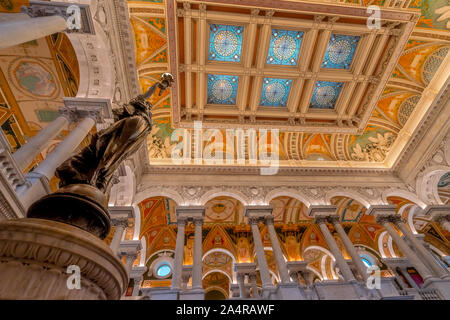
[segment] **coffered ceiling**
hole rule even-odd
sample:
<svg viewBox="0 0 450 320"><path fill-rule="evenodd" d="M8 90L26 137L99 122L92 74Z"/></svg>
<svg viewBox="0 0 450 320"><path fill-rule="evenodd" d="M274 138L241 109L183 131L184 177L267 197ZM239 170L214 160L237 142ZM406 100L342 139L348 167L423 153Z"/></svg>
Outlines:
<svg viewBox="0 0 450 320"><path fill-rule="evenodd" d="M178 98L172 101L174 126L192 128L194 120L201 120L204 128L275 128L297 132L346 133L362 133L391 74L401 52L419 16L418 11L392 10L385 12L393 18L384 20L379 29L367 27L364 11L348 6L341 16L333 14L333 4L320 5L320 10L305 3L297 3L289 12L265 8L259 9L242 0L238 9L228 5L209 5L186 1L177 3L176 16L173 28L169 25L169 42L173 36L179 50L173 52L170 62L170 69L179 71Z"/></svg>
<svg viewBox="0 0 450 320"><path fill-rule="evenodd" d="M240 161L235 138L227 136L226 130L241 129L245 130L278 129L280 166L292 167L391 168L433 105L445 83L449 73L450 26L446 17L447 0L386 1L376 0L255 1L215 0L204 1L149 0L145 1L128 1L131 23L136 41L136 58L142 91L159 79L161 72L172 72L177 83L170 91L152 98L154 127L148 139L150 165L169 165L182 166L199 164L208 165L205 161L195 162L194 149L219 152L230 156L226 166L257 166L262 164L249 158L253 142L245 139L244 161ZM369 5L378 5L381 10L381 29L371 29L367 27ZM185 132L193 138L195 121L201 121L205 139L200 146L187 143L182 137ZM189 150L186 161L175 163L172 153L183 140ZM208 129L218 129L214 135L204 133ZM224 143L217 143L217 131Z"/></svg>

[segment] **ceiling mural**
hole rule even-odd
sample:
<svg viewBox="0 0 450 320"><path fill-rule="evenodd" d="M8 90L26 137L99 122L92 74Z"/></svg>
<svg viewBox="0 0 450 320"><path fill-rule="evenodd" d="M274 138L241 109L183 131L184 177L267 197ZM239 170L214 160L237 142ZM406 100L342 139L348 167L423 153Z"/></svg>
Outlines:
<svg viewBox="0 0 450 320"><path fill-rule="evenodd" d="M422 92L426 89L447 55L450 47L450 35L448 23L446 1L414 0L409 8L420 9L421 14L415 28L407 41L394 69L380 96L366 125L359 134L331 133L317 133L313 130L301 132L280 129L278 152L281 166L337 166L385 167L391 153L394 148L404 148L395 143L409 118L413 117ZM185 73L191 75L179 77L180 90L178 95L182 104L191 103L195 105L199 103L199 90L205 94L204 104L215 106L211 112L220 112L223 121L238 114L228 106L241 103L250 103L253 98L264 108L287 109L293 91L298 90L298 83L280 73L276 76L261 78L261 84L255 98L250 97L245 101L239 86L248 85L254 90L260 86L250 78L237 76L230 67L228 73L211 72L200 82L194 70L186 69ZM169 70L168 37L167 7L165 1L129 1L129 9L136 40L138 71L143 90L155 82L159 74ZM192 60L207 59L217 64L247 64L252 67L258 57L246 55L248 45L245 40L248 30L244 25L228 23L209 24L204 44L200 45L196 31L199 27L198 20L193 18L191 51L184 45L178 47L181 63L187 58ZM168 94L152 101L155 105L153 112L154 128L148 139L148 146L151 164L176 164L172 159L172 150L182 139L182 133L170 140L175 129L172 96ZM273 28L269 33L267 45L268 50L263 62L276 68L286 67L301 63L302 52L308 50L304 31ZM324 56L319 65L324 70L351 70L362 60L360 51L365 45L365 39L359 35L334 32L324 46ZM330 80L315 81L311 89L313 93L307 104L311 110L333 110L348 90L346 82L338 82ZM237 141L228 141L224 129L218 126L219 130L214 135L217 142L203 141L203 148L222 140L223 145L235 145ZM384 5L384 1L347 1L356 5ZM178 33L184 33L187 26L180 22ZM153 12L145 13L137 8L151 7ZM246 157L244 165L255 165ZM233 165L237 165L237 155L233 153L234 160ZM188 97L185 90L192 90L193 94ZM183 164L194 164L193 158ZM206 56L197 48L204 48ZM205 112L203 119L210 117ZM271 109L265 113L270 117ZM257 143L261 137L257 134Z"/></svg>
<svg viewBox="0 0 450 320"><path fill-rule="evenodd" d="M39 39L0 51L0 125L10 144L13 151L19 148L49 123L59 116L58 109L63 106L63 96L75 96L78 90L79 82L79 67L74 50L67 36L63 34L55 34L48 37ZM30 165L25 171L29 171L41 161L61 140L74 125L70 125L54 140L49 142L44 150Z"/></svg>

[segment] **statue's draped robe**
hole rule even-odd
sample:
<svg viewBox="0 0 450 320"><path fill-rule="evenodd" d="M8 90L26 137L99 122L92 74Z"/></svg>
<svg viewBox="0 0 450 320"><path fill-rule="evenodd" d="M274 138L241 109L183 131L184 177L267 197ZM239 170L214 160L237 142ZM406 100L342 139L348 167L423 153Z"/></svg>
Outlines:
<svg viewBox="0 0 450 320"><path fill-rule="evenodd" d="M93 135L90 144L86 147L78 154L68 159L56 170L56 175L60 180L60 187L71 184L81 183L84 184L90 184L105 192L113 173L121 163L125 159L139 149L146 138L147 134L151 131L151 115L148 110L152 107L143 96L139 96L130 102L130 104L124 106L121 112L114 112L119 120L107 128Z"/></svg>

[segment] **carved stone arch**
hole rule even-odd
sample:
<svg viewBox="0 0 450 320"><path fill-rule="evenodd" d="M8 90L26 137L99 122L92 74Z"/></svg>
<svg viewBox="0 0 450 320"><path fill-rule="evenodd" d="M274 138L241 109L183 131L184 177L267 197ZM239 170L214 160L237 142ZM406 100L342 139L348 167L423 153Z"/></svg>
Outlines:
<svg viewBox="0 0 450 320"><path fill-rule="evenodd" d="M288 188L280 188L269 191L265 197L264 202L267 206L270 202L270 201L278 197L283 196L287 196L298 200L303 203L306 207L308 207L312 204L312 200L307 196L301 192L297 190Z"/></svg>
<svg viewBox="0 0 450 320"><path fill-rule="evenodd" d="M228 293L222 288L218 286L211 286L206 289L205 288L205 293L207 293L211 291L218 291L222 293L226 298L230 296L230 293ZM217 270L213 271L216 272L220 272ZM231 280L230 282L230 286L232 284ZM209 271L208 274L210 274Z"/></svg>
<svg viewBox="0 0 450 320"><path fill-rule="evenodd" d="M237 190L233 190L213 189L206 192L200 197L199 201L198 201L200 205L205 205L208 201L221 196L227 196L235 199L239 201L245 206L249 205L250 201L248 199L244 194Z"/></svg>
<svg viewBox="0 0 450 320"><path fill-rule="evenodd" d="M233 282L233 281L229 274L226 272L220 269L212 269L208 271L202 276L202 280L207 276L212 273L220 273L224 274L229 280L231 285Z"/></svg>
<svg viewBox="0 0 450 320"><path fill-rule="evenodd" d="M164 188L164 189L156 187L150 187L137 193L134 198L133 204L136 205L143 201L144 200L149 198L163 196L161 197L166 197L171 199L175 202L177 206L185 204L185 200L183 198L177 191L168 189L169 188Z"/></svg>
<svg viewBox="0 0 450 320"><path fill-rule="evenodd" d="M410 201L417 205L423 209L427 206L427 204L419 198L416 194L406 190L398 189L394 188L390 188L383 191L382 196L383 202L387 203L389 202L387 198L390 197L400 197Z"/></svg>
<svg viewBox="0 0 450 320"><path fill-rule="evenodd" d="M325 196L325 198L326 204L330 205L331 203L331 199L334 197L338 196L342 196L354 199L355 200L362 204L364 207L369 208L371 204L369 200L359 193L357 191L340 188L336 188L338 189L333 189L327 192Z"/></svg>
<svg viewBox="0 0 450 320"><path fill-rule="evenodd" d="M442 205L443 203L438 193L438 183L442 176L448 172L450 172L450 166L439 165L437 166L432 166L426 169L421 173L416 181L416 189L418 194L422 201L428 204L433 204Z"/></svg>
<svg viewBox="0 0 450 320"><path fill-rule="evenodd" d="M378 236L377 242L378 244L378 251L382 257L383 258L392 258L397 257L397 256L394 250L393 245L392 237L386 232L388 231L382 231ZM385 242L387 245L386 250L384 247Z"/></svg>

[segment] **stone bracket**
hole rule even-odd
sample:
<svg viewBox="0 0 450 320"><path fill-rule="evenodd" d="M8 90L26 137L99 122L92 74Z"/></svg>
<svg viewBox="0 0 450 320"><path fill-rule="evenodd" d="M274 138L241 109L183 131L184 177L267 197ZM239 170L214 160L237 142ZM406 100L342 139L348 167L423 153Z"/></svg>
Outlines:
<svg viewBox="0 0 450 320"><path fill-rule="evenodd" d="M65 32L72 32L95 35L95 30L89 5L76 3L38 1L36 0L31 0L28 7L24 6L22 8L22 12L27 14L33 18L38 17L53 16L57 15L62 17L67 21L71 17L73 13L68 13L68 8L73 5L80 9L80 17L81 29L71 29L67 28Z"/></svg>
<svg viewBox="0 0 450 320"><path fill-rule="evenodd" d="M112 110L111 103L110 99L86 98L75 98L65 97L63 99L65 107L59 109L60 113L68 117L70 121L75 122L81 118L86 117L93 117L97 123L104 123L106 119L113 119L113 115Z"/></svg>

